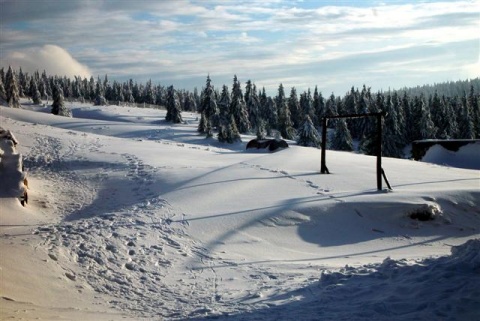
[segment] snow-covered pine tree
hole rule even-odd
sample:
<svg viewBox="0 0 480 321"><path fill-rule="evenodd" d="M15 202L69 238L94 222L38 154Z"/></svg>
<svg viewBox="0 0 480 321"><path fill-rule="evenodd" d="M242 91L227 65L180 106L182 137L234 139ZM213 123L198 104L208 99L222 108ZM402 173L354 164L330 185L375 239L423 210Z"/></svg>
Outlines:
<svg viewBox="0 0 480 321"><path fill-rule="evenodd" d="M207 137L213 137L213 118L217 116L218 110L216 100L215 92L213 86L211 85L211 81L209 75L207 77L206 86L202 93L201 102L200 106L199 111L202 115L203 120L202 118L199 123L198 132L205 133Z"/></svg>
<svg viewBox="0 0 480 321"><path fill-rule="evenodd" d="M299 127L302 123L302 119L303 119L300 105L295 87L292 87L288 101L288 109L290 110L291 120L293 123L293 127L295 128L299 128Z"/></svg>
<svg viewBox="0 0 480 321"><path fill-rule="evenodd" d="M0 79L0 99L1 99L5 101L7 101L7 99L5 87L1 76Z"/></svg>
<svg viewBox="0 0 480 321"><path fill-rule="evenodd" d="M479 96L475 94L474 86L472 84L470 87L469 93L467 97L467 105L469 108L470 112L470 116L472 120L473 126L474 126L475 138L480 138L480 101Z"/></svg>
<svg viewBox="0 0 480 321"><path fill-rule="evenodd" d="M34 77L32 77L30 81L30 95L34 104L40 104L41 102L41 95L37 85L37 83Z"/></svg>
<svg viewBox="0 0 480 321"><path fill-rule="evenodd" d="M24 98L26 96L25 93L28 92L28 86L29 82L27 82L28 77L27 74L24 73L21 67L20 66L17 79L18 83L19 98L20 97Z"/></svg>
<svg viewBox="0 0 480 321"><path fill-rule="evenodd" d="M337 101L335 96L333 92L332 93L326 102L325 111L325 116L334 116L338 115L338 113L336 103Z"/></svg>
<svg viewBox="0 0 480 321"><path fill-rule="evenodd" d="M382 110L386 112L386 116L383 117L382 144L382 155L389 157L395 157L399 158L403 156L403 146L404 146L400 129L398 122L398 118L397 111L394 107L392 100L392 96L389 94L387 94Z"/></svg>
<svg viewBox="0 0 480 321"><path fill-rule="evenodd" d="M53 94L53 102L51 106L52 106L51 113L55 115L70 117L72 116L71 112L66 106L64 100L63 91L60 85L57 83L54 87Z"/></svg>
<svg viewBox="0 0 480 321"><path fill-rule="evenodd" d="M221 142L233 143L241 140L241 138L232 115L231 116L230 110L230 106L231 100L227 85L223 85L222 90L218 104L219 115L218 116L219 121L218 130L218 140Z"/></svg>
<svg viewBox="0 0 480 321"><path fill-rule="evenodd" d="M265 125L266 135L268 136L272 136L274 131L278 126L278 112L276 104L272 97L268 96L266 102L265 113L262 118L265 120Z"/></svg>
<svg viewBox="0 0 480 321"><path fill-rule="evenodd" d="M246 96L245 94L246 102L246 106L248 111L250 124L253 131L258 131L258 126L259 128L262 121L260 111L260 100L258 96L256 86L248 79L246 87ZM248 96L247 94L248 91Z"/></svg>
<svg viewBox="0 0 480 321"><path fill-rule="evenodd" d="M350 132L349 132L345 118L340 118L342 119L338 119L333 136L330 141L330 147L334 150L349 151L353 151L353 141Z"/></svg>
<svg viewBox="0 0 480 321"><path fill-rule="evenodd" d="M195 112L197 109L196 101L193 94L192 93L188 93L186 96L184 104L184 110L186 111Z"/></svg>
<svg viewBox="0 0 480 321"><path fill-rule="evenodd" d="M422 94L421 99L420 118L418 124L420 136L421 139L432 139L436 138L436 134L437 130L433 121L432 120L430 110L428 105L423 95Z"/></svg>
<svg viewBox="0 0 480 321"><path fill-rule="evenodd" d="M459 138L464 139L475 139L475 128L473 123L472 110L470 104L468 100L468 96L464 93L460 100L459 106L459 115L458 119L459 133Z"/></svg>
<svg viewBox="0 0 480 321"><path fill-rule="evenodd" d="M308 115L314 124L318 124L317 115L316 117L315 111L313 107L313 98L312 98L310 89L309 89L300 95L300 102L299 100L300 108L301 109L303 116Z"/></svg>
<svg viewBox="0 0 480 321"><path fill-rule="evenodd" d="M248 113L245 100L242 91L240 82L238 80L236 74L233 80L232 95L232 99L230 109L233 116L238 129L240 133L248 133L251 126L248 117Z"/></svg>
<svg viewBox="0 0 480 321"><path fill-rule="evenodd" d="M357 93L352 85L350 92L346 94L345 99L344 97L343 103L344 109L346 114L357 114L356 103L358 91ZM348 129L353 137L357 137L358 135L357 130L358 132L358 118L351 118L346 120Z"/></svg>
<svg viewBox="0 0 480 321"><path fill-rule="evenodd" d="M17 78L14 72L10 66L9 68L6 75L6 97L8 105L13 108L19 108L20 106L20 101L18 83Z"/></svg>
<svg viewBox="0 0 480 321"><path fill-rule="evenodd" d="M166 103L167 113L165 119L170 122L177 124L177 123L181 123L183 120L181 115L180 104L177 94L173 86L174 85L172 85L168 87L167 92L167 99Z"/></svg>
<svg viewBox="0 0 480 321"><path fill-rule="evenodd" d="M313 98L313 107L315 111L316 117L318 121L317 125L314 122L314 125L319 126L322 124L322 120L324 116L325 108L325 102L321 92L318 91L317 86L315 86L315 88Z"/></svg>
<svg viewBox="0 0 480 321"><path fill-rule="evenodd" d="M297 131L297 141L298 145L302 146L313 147L319 148L321 144L321 138L312 121L310 117L307 114L303 123Z"/></svg>
<svg viewBox="0 0 480 321"><path fill-rule="evenodd" d="M276 98L276 104L278 112L278 129L282 137L286 139L294 139L296 132L293 126L294 125L291 119L291 113L285 96L284 89L281 83L278 90L278 94Z"/></svg>
<svg viewBox="0 0 480 321"><path fill-rule="evenodd" d="M445 119L443 120L441 128L443 128L442 132L444 132L443 137L439 137L442 138L449 139L453 138L458 137L458 129L457 116L453 108L451 100L442 95L441 102L441 107L444 111Z"/></svg>

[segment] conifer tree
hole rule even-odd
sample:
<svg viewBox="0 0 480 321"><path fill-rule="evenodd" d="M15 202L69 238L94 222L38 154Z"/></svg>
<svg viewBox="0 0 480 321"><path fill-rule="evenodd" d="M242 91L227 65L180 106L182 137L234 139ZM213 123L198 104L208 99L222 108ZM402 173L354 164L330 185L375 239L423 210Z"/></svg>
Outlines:
<svg viewBox="0 0 480 321"><path fill-rule="evenodd" d="M350 133L347 126L346 120L343 118L338 119L333 136L331 140L330 147L335 150L348 151L353 151L353 141Z"/></svg>
<svg viewBox="0 0 480 321"><path fill-rule="evenodd" d="M295 87L292 87L288 101L288 108L291 114L291 119L293 123L293 127L295 128L299 128L299 127L302 123L302 115L300 107L300 105Z"/></svg>
<svg viewBox="0 0 480 321"><path fill-rule="evenodd" d="M472 120L473 126L473 130L475 134L474 138L480 138L480 102L478 94L476 96L473 84L470 87L469 93L467 99L467 105L469 109L470 117Z"/></svg>
<svg viewBox="0 0 480 321"><path fill-rule="evenodd" d="M356 105L356 99L357 99L355 90L353 86L352 85L350 92L346 94L345 98L343 103L345 112L347 114L357 114ZM357 123L358 123L356 118L346 119L348 129L352 135L355 135L357 130Z"/></svg>
<svg viewBox="0 0 480 321"><path fill-rule="evenodd" d="M19 108L20 106L20 98L19 93L18 82L15 74L11 67L9 67L9 68L6 75L6 97L8 105L13 108Z"/></svg>
<svg viewBox="0 0 480 321"><path fill-rule="evenodd" d="M261 127L262 119L260 112L261 107L260 106L260 100L254 83L253 85L249 79L247 82L245 100L246 98L246 104L249 116L249 121L252 130L257 131ZM247 94L248 91L248 96Z"/></svg>
<svg viewBox="0 0 480 321"><path fill-rule="evenodd" d="M420 139L432 139L436 138L435 134L436 136L437 129L431 118L431 115L430 110L426 101L423 95L421 95L420 100L421 100L420 117L418 124L419 129Z"/></svg>
<svg viewBox="0 0 480 321"><path fill-rule="evenodd" d="M286 139L294 139L296 134L293 123L291 119L291 113L285 97L284 89L281 83L278 90L278 94L276 98L276 104L278 112L278 129L282 137Z"/></svg>
<svg viewBox="0 0 480 321"><path fill-rule="evenodd" d="M265 128L267 136L272 136L275 129L278 128L278 112L277 107L275 102L271 97L267 97L265 111L265 115L264 113L263 118L265 121Z"/></svg>
<svg viewBox="0 0 480 321"><path fill-rule="evenodd" d="M192 93L188 93L185 99L184 106L184 110L186 111L195 112L197 109L196 101L193 94Z"/></svg>
<svg viewBox="0 0 480 321"><path fill-rule="evenodd" d="M165 119L170 122L177 124L177 123L181 123L183 120L181 115L180 104L177 93L174 89L173 85L172 85L168 87L167 92L167 100L166 104L167 112Z"/></svg>
<svg viewBox="0 0 480 321"><path fill-rule="evenodd" d="M391 157L395 157L399 158L403 156L403 146L404 146L400 129L398 122L398 118L397 111L392 100L392 96L388 94L385 99L385 103L382 109L386 114L383 118L382 143L382 152L384 156Z"/></svg>
<svg viewBox="0 0 480 321"><path fill-rule="evenodd" d="M297 131L298 136L297 137L297 142L299 146L315 147L319 148L321 143L321 138L312 121L310 117L306 115L303 123Z"/></svg>
<svg viewBox="0 0 480 321"><path fill-rule="evenodd" d="M213 118L216 117L217 112L217 106L214 88L211 84L211 81L209 75L207 77L206 86L202 94L200 107L199 111L201 114L201 119L199 125L198 131L207 135L207 137L213 137Z"/></svg>
<svg viewBox="0 0 480 321"><path fill-rule="evenodd" d="M38 89L38 87L36 81L34 77L32 77L30 81L30 95L34 104L40 104L41 102L41 97L40 92Z"/></svg>
<svg viewBox="0 0 480 321"><path fill-rule="evenodd" d="M54 87L53 96L53 100L51 112L52 114L61 116L72 117L71 112L65 105L63 91L60 85L56 84Z"/></svg>
<svg viewBox="0 0 480 321"><path fill-rule="evenodd" d="M0 79L0 99L1 99L5 101L7 101L7 97L5 87L1 76Z"/></svg>
<svg viewBox="0 0 480 321"><path fill-rule="evenodd" d="M442 123L441 128L443 128L442 132L445 134L439 138L449 139L453 138L458 137L458 129L457 116L453 108L451 100L446 98L445 96L442 96L441 101L441 107L444 111L443 114L445 115Z"/></svg>
<svg viewBox="0 0 480 321"><path fill-rule="evenodd" d="M236 74L233 80L232 95L232 99L231 103L230 110L233 116L238 129L240 133L244 134L249 132L251 126L248 117L248 113L245 100L241 89L241 85L237 78Z"/></svg>
<svg viewBox="0 0 480 321"><path fill-rule="evenodd" d="M314 108L313 107L313 100L312 98L310 89L309 89L301 95L300 98L299 105L300 103L300 109L303 115L303 116L308 115L314 124L318 123Z"/></svg>
<svg viewBox="0 0 480 321"><path fill-rule="evenodd" d="M223 85L222 90L218 104L219 114L218 139L221 142L233 143L241 140L241 138L232 115L230 112L230 106L231 100L229 91L227 86Z"/></svg>
<svg viewBox="0 0 480 321"><path fill-rule="evenodd" d="M338 115L337 106L337 101L335 96L333 92L332 93L326 103L325 114L325 116L334 116Z"/></svg>
<svg viewBox="0 0 480 321"><path fill-rule="evenodd" d="M458 105L460 107L458 120L459 130L459 138L464 139L475 139L475 128L473 122L471 106L468 100L468 95L467 97L465 93L460 100L462 102Z"/></svg>
<svg viewBox="0 0 480 321"><path fill-rule="evenodd" d="M316 124L314 123L315 126L319 126L322 125L322 120L324 116L325 108L325 104L324 99L321 92L319 92L317 86L316 86L314 91L313 100L313 105L314 111L316 115L317 122Z"/></svg>
<svg viewBox="0 0 480 321"><path fill-rule="evenodd" d="M28 85L27 78L28 78L26 74L24 74L22 69L20 66L17 79L17 83L18 87L19 97L23 97L22 98L26 96L25 93L28 92Z"/></svg>

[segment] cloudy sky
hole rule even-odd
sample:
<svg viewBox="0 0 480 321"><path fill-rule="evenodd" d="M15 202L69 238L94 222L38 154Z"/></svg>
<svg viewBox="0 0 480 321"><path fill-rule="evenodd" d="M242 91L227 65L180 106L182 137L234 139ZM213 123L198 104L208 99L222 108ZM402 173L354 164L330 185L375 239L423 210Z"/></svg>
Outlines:
<svg viewBox="0 0 480 321"><path fill-rule="evenodd" d="M234 74L243 84L250 79L260 88L265 87L269 94L275 94L280 82L288 90L294 86L299 92L317 86L322 93L342 95L352 86L359 87L365 84L375 90L399 89L403 87L480 77L480 1L400 1L352 0L346 1L306 0L104 0L0 0L0 46L1 66L22 67L23 71L45 70L50 74L87 77L108 75L109 79L125 80L131 78L139 82L151 79L154 83L190 89L203 87L208 73L214 86L231 85Z"/></svg>

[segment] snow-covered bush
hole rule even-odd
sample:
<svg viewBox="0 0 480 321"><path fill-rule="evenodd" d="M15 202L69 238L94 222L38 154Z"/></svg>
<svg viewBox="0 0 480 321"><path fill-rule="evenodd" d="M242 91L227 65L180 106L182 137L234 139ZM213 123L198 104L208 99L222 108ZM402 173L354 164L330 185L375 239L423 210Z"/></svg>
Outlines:
<svg viewBox="0 0 480 321"><path fill-rule="evenodd" d="M28 200L27 187L27 182L25 174L23 171L22 155L17 152L15 147L18 143L13 134L8 130L0 129L0 182L2 182L0 190L0 195L3 197L18 197L23 206Z"/></svg>

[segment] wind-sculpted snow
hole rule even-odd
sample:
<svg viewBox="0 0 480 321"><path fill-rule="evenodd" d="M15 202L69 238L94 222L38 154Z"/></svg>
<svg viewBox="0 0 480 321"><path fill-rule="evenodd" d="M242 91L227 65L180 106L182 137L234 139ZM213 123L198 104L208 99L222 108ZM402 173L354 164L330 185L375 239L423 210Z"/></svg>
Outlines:
<svg viewBox="0 0 480 321"><path fill-rule="evenodd" d="M245 143L226 145L197 134L198 114L185 114L186 123L173 125L164 121L165 111L114 106L93 107L71 106L74 117L60 119L45 112L0 107L2 125L16 134L29 178L29 203L26 208L1 197L0 254L2 308L0 318L95 320L474 320L480 319L479 265L480 194L478 172L405 160L385 158L382 163L394 190L377 191L375 183L375 158L353 153L329 151L328 162L331 175L319 175L320 150L295 146L272 154L245 152Z"/></svg>

